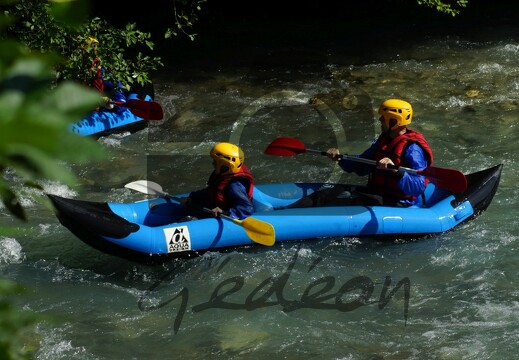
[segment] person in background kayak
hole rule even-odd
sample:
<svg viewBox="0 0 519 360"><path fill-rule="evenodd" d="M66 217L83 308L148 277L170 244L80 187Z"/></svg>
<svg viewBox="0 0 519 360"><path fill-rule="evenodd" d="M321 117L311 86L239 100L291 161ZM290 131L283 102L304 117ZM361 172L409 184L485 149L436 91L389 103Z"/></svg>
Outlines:
<svg viewBox="0 0 519 360"><path fill-rule="evenodd" d="M103 65L98 53L99 41L95 38L91 37L87 37L83 47L87 54L92 57L89 69L88 70L89 77L87 81L88 86L98 91L103 95L100 104L105 109L117 111L120 108L115 106L114 102L125 103L127 98L124 94L122 83L118 80L113 81L106 78L106 69Z"/></svg>
<svg viewBox="0 0 519 360"><path fill-rule="evenodd" d="M250 171L244 163L244 153L241 148L233 144L225 142L217 143L211 150L210 155L213 160L214 170L210 176L206 188L191 192L189 196L180 199L182 204L188 207L190 215L198 217L203 217L203 213L199 212L193 213L196 207L190 206L192 204L211 209L216 217L221 213L241 220L252 215L253 211L252 197L254 185L254 180Z"/></svg>
<svg viewBox="0 0 519 360"><path fill-rule="evenodd" d="M397 99L388 99L381 104L378 111L382 132L367 150L356 156L377 161L376 167L356 161L345 159L340 159L340 149L333 148L327 149L327 156L338 163L344 171L362 176L369 175L368 185L352 197L343 195L346 189L337 187L317 192L303 199L287 207L350 205L368 205L407 206L422 203L421 197L429 180L421 175L396 170L392 166L401 166L417 170L423 170L433 163L433 153L426 140L422 134L407 127L413 121L413 110L411 104L403 100Z"/></svg>

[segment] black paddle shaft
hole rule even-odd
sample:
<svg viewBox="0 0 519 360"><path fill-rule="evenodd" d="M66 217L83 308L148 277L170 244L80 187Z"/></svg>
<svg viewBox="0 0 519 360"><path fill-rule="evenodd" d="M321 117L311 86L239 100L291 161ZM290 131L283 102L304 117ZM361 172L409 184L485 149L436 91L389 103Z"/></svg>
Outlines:
<svg viewBox="0 0 519 360"><path fill-rule="evenodd" d="M376 165L377 163L376 161L359 157L344 155L346 154L340 154L337 156L341 159L346 159L348 160L360 162L371 165ZM393 165L388 165L388 168L395 169L401 171L403 171L414 174L419 174L419 170L412 169L410 168ZM327 156L327 152L318 150L310 149L306 149L307 153L308 152L318 153L322 155Z"/></svg>

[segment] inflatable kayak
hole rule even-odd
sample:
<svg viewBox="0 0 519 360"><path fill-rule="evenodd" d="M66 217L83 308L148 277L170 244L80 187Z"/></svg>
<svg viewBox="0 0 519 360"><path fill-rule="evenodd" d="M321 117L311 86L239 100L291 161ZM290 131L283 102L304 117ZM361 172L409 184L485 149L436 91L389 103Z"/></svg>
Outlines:
<svg viewBox="0 0 519 360"><path fill-rule="evenodd" d="M127 101L116 103L113 109L109 109L101 108L90 113L81 120L69 126L69 131L84 136L94 136L98 138L102 136L106 136L118 132L128 132L132 133L143 129L148 126L148 120L161 120L163 116L163 110L159 103L152 101L151 95L140 95L136 93L131 93L127 95Z"/></svg>
<svg viewBox="0 0 519 360"><path fill-rule="evenodd" d="M277 242L334 237L366 237L395 239L418 238L448 231L480 214L489 206L498 187L503 165L501 164L490 168L466 175L467 187L463 193L452 193L432 183L428 184L425 193L426 206L396 207L374 206L346 206L275 209L289 204L329 184L313 183L260 184L255 186L254 193L255 212L253 216L242 221L219 217L183 221L187 210L172 197L158 189L147 192L163 195L152 199L128 203L93 202L64 198L49 194L60 222L85 243L102 252L140 263L151 265L161 263L177 257L189 257L211 251L262 244L262 236L271 237Z"/></svg>

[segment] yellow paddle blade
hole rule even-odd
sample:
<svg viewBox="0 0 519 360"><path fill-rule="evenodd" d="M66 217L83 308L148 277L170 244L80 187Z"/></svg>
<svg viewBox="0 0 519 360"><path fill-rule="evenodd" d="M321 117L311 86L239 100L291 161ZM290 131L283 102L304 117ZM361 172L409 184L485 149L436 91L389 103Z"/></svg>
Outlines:
<svg viewBox="0 0 519 360"><path fill-rule="evenodd" d="M262 245L269 246L273 246L275 242L275 230L272 224L265 222L255 218L249 217L243 220L233 219L231 220L235 223L242 226L251 240Z"/></svg>

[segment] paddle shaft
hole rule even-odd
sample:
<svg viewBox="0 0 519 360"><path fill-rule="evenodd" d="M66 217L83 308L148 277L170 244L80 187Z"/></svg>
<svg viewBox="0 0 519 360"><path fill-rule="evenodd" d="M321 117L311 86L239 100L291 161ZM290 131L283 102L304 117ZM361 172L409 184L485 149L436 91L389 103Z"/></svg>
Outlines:
<svg viewBox="0 0 519 360"><path fill-rule="evenodd" d="M377 162L374 160L366 159L364 158L340 154L338 155L339 159L344 159L348 160L355 161L371 165L377 165ZM393 165L388 165L388 168L395 169L401 171L403 171L414 174L420 174L420 170L413 169L405 167ZM305 148L307 152L318 153L322 155L327 156L327 152L323 151Z"/></svg>
<svg viewBox="0 0 519 360"><path fill-rule="evenodd" d="M452 169L430 166L422 170L417 170L405 167L399 167L395 165L389 165L388 168L395 169L399 171L424 176L430 179L436 185L446 190L458 193L464 192L468 186L466 177L461 171ZM269 155L286 156L292 156L308 152L316 153L328 156L327 152L319 150L306 149L303 142L294 138L283 137L273 140L264 153ZM376 166L377 162L374 160L345 155L337 155L341 159L346 159Z"/></svg>
<svg viewBox="0 0 519 360"><path fill-rule="evenodd" d="M180 198L176 196L171 195L163 191L161 186L157 184L152 182L144 181L137 181L126 185L126 187L142 192L149 194L152 193L158 194L164 197L167 197L181 204L183 203ZM207 213L212 215L221 217L243 226L242 220L236 219L222 213L217 214L212 210L206 207L201 206L196 204L190 204L190 206L197 208ZM137 186L131 186L135 184Z"/></svg>
<svg viewBox="0 0 519 360"><path fill-rule="evenodd" d="M235 219L222 213L217 214L212 210L208 208L193 204L190 204L190 206L197 208L209 214L212 214L216 216L219 216L226 219L233 221L237 219ZM182 204L182 202L180 198L175 196L173 196L163 191L159 191L158 189L154 189L152 190L164 197L167 197L181 204Z"/></svg>
<svg viewBox="0 0 519 360"><path fill-rule="evenodd" d="M209 214L211 214L217 217L221 217L234 222L237 223L240 221L222 213L218 213L218 214L212 210L208 208L193 204L188 205L199 209ZM166 196L180 203L182 203L181 202L180 198L164 193Z"/></svg>
<svg viewBox="0 0 519 360"><path fill-rule="evenodd" d="M179 197L171 195L166 192L162 190L162 188L159 184L149 181L144 180L142 181L136 181L125 185L125 187L141 192L148 194L157 194L166 197L170 198L178 203L182 204L182 201ZM232 221L238 224L242 224L242 221L238 219L235 219L227 215L221 213L217 214L212 210L206 207L201 206L197 204L190 204L190 206L195 207L203 211Z"/></svg>

